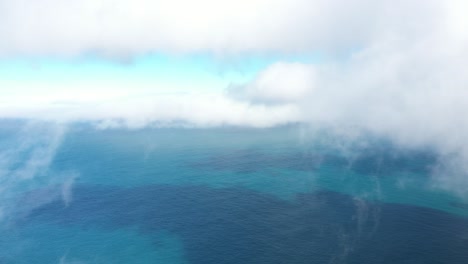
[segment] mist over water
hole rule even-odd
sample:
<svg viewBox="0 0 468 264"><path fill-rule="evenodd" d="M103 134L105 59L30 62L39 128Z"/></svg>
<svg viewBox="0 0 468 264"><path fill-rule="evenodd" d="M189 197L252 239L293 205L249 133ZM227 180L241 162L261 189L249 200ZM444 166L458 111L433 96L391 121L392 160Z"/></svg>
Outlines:
<svg viewBox="0 0 468 264"><path fill-rule="evenodd" d="M468 57L468 2L463 0L417 0L413 1L369 0L248 0L244 1L214 0L185 1L173 0L85 0L73 1L49 0L0 1L0 264L60 263L162 263L166 264L275 263L351 263L359 264L430 263L468 264L468 118L468 76L466 72Z"/></svg>
<svg viewBox="0 0 468 264"><path fill-rule="evenodd" d="M384 139L368 135L365 140L346 140L327 133L304 134L304 126L289 126L265 129L239 128L196 129L180 128L114 129L100 130L88 124L63 125L24 122L1 122L0 132L3 151L1 180L6 183L1 191L3 213L1 225L0 263L174 263L465 263L468 258L468 207L466 201L454 192L434 188L433 174L441 160L436 152L426 148L403 148ZM23 149L22 154L12 155L12 149ZM28 177L19 177L18 172L29 171ZM13 142L24 142L20 148Z"/></svg>

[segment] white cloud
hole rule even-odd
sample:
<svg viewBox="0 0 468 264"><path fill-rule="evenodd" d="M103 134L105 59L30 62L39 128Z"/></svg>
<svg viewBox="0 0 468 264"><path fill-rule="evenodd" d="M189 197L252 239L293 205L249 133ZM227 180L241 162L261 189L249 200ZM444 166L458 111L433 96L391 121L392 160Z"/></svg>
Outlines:
<svg viewBox="0 0 468 264"><path fill-rule="evenodd" d="M20 213L27 213L28 210L60 197L60 190L63 189L65 202L71 201L71 182L69 183L70 177L75 178L76 175L63 174L58 177L50 170L50 166L61 143L66 130L63 125L31 121L23 126L18 133L7 139L0 142L2 146L0 153L0 223L2 224L10 218L13 212ZM17 196L36 188L42 188L24 197ZM65 180L65 185L61 188L60 183ZM17 208L19 200L22 208Z"/></svg>
<svg viewBox="0 0 468 264"><path fill-rule="evenodd" d="M468 120L464 113L468 112L468 76L466 72L466 61L468 61L468 41L465 31L459 29L468 20L462 16L454 17L461 6L454 7L447 5L435 16L432 31L420 31L414 36L403 34L405 30L396 28L392 34L380 35L346 59L325 62L318 65L291 65L283 64L284 68L273 75L277 78L288 79L289 67L306 69L313 66L315 69L311 74L315 82L307 89L299 88L309 92L298 102L304 121L314 126L334 127L342 131L349 129L354 133L356 129L373 133L390 139L404 147L430 147L436 149L442 157L440 166L434 172L434 186L457 192L461 195L468 196L466 189L468 185L468 140ZM295 89L287 85L281 85L286 99L288 91L294 93ZM268 69L249 85L255 86L269 71ZM272 84L269 89L262 89L273 92L278 88ZM294 82L284 81L290 85ZM303 87L299 83L296 88Z"/></svg>
<svg viewBox="0 0 468 264"><path fill-rule="evenodd" d="M84 101L83 99L71 101L37 100L27 96L23 98L17 98L18 103L4 107L0 106L0 117L33 119L64 122L81 121L93 121L100 122L100 127L115 126L125 126L131 128L139 128L149 125L170 125L179 124L207 127L227 125L236 126L267 127L284 124L300 122L302 118L296 104L286 104L271 106L235 100L222 94L211 93L207 94L189 93L183 94L151 94L135 95L131 97L117 97L101 101L92 100Z"/></svg>
<svg viewBox="0 0 468 264"><path fill-rule="evenodd" d="M85 53L96 52L106 56L117 56L124 57L144 54L150 52L168 52L177 53L208 52L223 56L244 53L270 53L275 52L295 54L320 50L329 52L344 51L361 47L377 36L395 33L402 37L413 37L433 28L438 10L446 4L439 1L393 1L353 0L349 1L329 0L255 0L227 1L205 0L196 1L178 0L86 0L74 1L52 0L19 0L13 1L1 0L0 8L0 55L6 56L17 55L34 55L75 56Z"/></svg>
<svg viewBox="0 0 468 264"><path fill-rule="evenodd" d="M250 83L236 87L232 87L230 94L236 98L262 103L273 104L296 103L309 93L315 87L315 69L313 65L307 65L299 63L284 63L280 62L271 65L263 71Z"/></svg>

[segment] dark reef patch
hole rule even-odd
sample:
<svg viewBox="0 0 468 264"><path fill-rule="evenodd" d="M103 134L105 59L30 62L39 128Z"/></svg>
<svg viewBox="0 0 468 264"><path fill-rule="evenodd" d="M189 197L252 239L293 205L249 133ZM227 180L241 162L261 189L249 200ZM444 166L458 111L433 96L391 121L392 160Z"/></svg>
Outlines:
<svg viewBox="0 0 468 264"><path fill-rule="evenodd" d="M158 244L156 236L160 230L167 230L179 236L183 243L187 260L192 264L249 263L298 263L373 263L456 263L464 264L468 259L468 219L431 209L395 204L373 203L336 193L323 191L309 194L298 195L294 202L288 202L269 195L238 188L217 189L201 186L180 186L156 185L133 188L120 188L104 186L80 185L75 188L71 204L67 207L59 200L33 210L28 217L22 220L22 224L45 222L60 225L73 225L114 230L127 226L136 226L145 235L154 237L155 248Z"/></svg>

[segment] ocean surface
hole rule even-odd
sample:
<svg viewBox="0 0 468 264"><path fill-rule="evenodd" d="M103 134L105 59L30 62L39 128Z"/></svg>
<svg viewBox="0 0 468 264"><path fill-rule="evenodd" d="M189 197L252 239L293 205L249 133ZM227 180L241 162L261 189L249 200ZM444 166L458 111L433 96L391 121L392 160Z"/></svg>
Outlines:
<svg viewBox="0 0 468 264"><path fill-rule="evenodd" d="M293 126L265 129L239 128L214 128L206 129L188 128L100 129L88 124L63 125L0 120L0 263L109 263L220 264L225 263L254 264L351 263L361 264L398 263L468 263L468 204L451 193L435 188L431 173L437 165L438 156L429 149L402 149L383 139L368 137L351 140L329 135L326 131L312 131L308 127Z"/></svg>

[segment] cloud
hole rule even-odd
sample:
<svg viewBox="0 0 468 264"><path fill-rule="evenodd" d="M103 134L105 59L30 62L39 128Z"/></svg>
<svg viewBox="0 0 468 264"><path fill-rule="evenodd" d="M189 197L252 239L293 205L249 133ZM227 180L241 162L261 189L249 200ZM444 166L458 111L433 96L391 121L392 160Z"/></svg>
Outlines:
<svg viewBox="0 0 468 264"><path fill-rule="evenodd" d="M46 56L71 57L89 53L96 53L103 56L118 57L132 57L152 52L171 53L191 53L206 52L222 56L233 56L245 53L280 53L295 54L322 51L330 53L344 51L361 47L378 36L395 33L402 37L416 36L433 28L439 9L447 5L439 1L390 1L354 0L345 2L337 0L257 0L226 1L206 0L195 1L175 0L164 0L87 0L73 1L51 0L21 0L13 1L1 0L0 5L0 56Z"/></svg>
<svg viewBox="0 0 468 264"><path fill-rule="evenodd" d="M298 63L290 63L278 62L267 67L264 71L260 72L256 78L250 83L238 86L233 86L230 90L230 95L236 98L258 103L271 104L276 104L297 103L313 89L315 85L315 68L313 65L309 65Z"/></svg>
<svg viewBox="0 0 468 264"><path fill-rule="evenodd" d="M459 188L468 184L468 124L465 114L468 109L468 76L465 71L468 58L468 19L464 11L468 9L467 1L457 0L441 1L305 0L202 1L89 0L75 1L41 0L0 1L0 57L50 56L66 59L91 53L108 58L131 58L150 53L180 54L207 53L222 57L234 57L255 54L284 54L304 56L317 53L324 54L324 60L316 63L276 62L262 71L251 82L231 85L225 93L201 94L196 92L180 94L136 94L113 97L95 98L76 100L79 91L63 98L55 96L39 98L25 94L13 99L3 99L11 103L0 108L0 117L18 117L66 121L87 120L98 121L103 128L123 125L136 128L156 123L169 125L185 122L200 126L234 125L263 127L296 122L308 123L312 126L334 127L343 131L359 129L391 139L404 147L434 147L445 159L435 174L437 185L461 193L467 193Z"/></svg>
<svg viewBox="0 0 468 264"><path fill-rule="evenodd" d="M64 136L66 130L64 126L59 124L38 122L32 121L23 126L19 132L13 136L1 142L2 148L0 152L0 179L1 183L0 192L0 223L7 222L14 213L27 213L26 211L60 197L61 191L63 189L63 198L65 203L71 202L71 186L72 182L68 180L77 176L65 174L59 176L50 170L50 166ZM19 212L15 206L20 198L23 211ZM40 188L24 197L17 196L22 195L36 188ZM63 180L65 180L65 185L61 186Z"/></svg>
<svg viewBox="0 0 468 264"><path fill-rule="evenodd" d="M283 98L288 98L288 92L295 94L297 89L302 92L297 103L304 121L312 126L323 126L344 131L365 131L386 138L406 148L433 148L441 155L440 163L434 171L434 187L446 189L467 197L468 172L468 120L464 114L468 111L468 77L465 64L468 59L468 40L466 32L462 28L468 20L460 15L458 11L467 5L459 1L450 1L434 15L430 31L420 30L414 36L405 34L406 29L397 27L399 22L395 23L393 30L377 36L346 59L328 61L317 65L301 64L282 64L281 71L276 72L267 69L246 88L255 87L270 73L276 78L284 78L285 82L282 86ZM295 82L287 81L289 72L301 67L305 73L311 66L315 69L308 74L314 81L307 85L308 89L304 88L303 84L307 78L296 76L296 87L287 86ZM262 94L275 94L281 81L261 88ZM420 18L418 14L414 14L415 21ZM425 10L425 4L421 2L421 9Z"/></svg>
<svg viewBox="0 0 468 264"><path fill-rule="evenodd" d="M3 117L20 118L38 120L66 122L81 121L89 121L98 122L101 128L112 127L120 127L139 128L150 125L166 126L171 125L184 125L204 127L223 126L233 126L269 127L277 125L300 122L302 119L297 106L292 104L285 104L274 106L270 106L259 104L254 104L233 99L222 94L210 93L211 94L186 93L184 94L163 94L136 96L132 98L117 98L100 102L81 102L56 104L52 101L39 102L34 105L17 103L17 107L8 107L0 113Z"/></svg>

